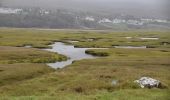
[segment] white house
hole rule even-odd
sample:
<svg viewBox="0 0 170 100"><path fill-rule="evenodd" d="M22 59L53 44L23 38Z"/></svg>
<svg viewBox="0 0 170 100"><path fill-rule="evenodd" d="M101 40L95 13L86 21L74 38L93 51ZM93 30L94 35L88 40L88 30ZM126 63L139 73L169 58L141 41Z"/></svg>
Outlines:
<svg viewBox="0 0 170 100"><path fill-rule="evenodd" d="M113 19L112 23L113 21L113 24L125 23L127 21L125 20L119 19L115 18L117 19Z"/></svg>
<svg viewBox="0 0 170 100"><path fill-rule="evenodd" d="M91 21L95 21L95 20L92 16L88 16L84 18L86 19L84 20Z"/></svg>
<svg viewBox="0 0 170 100"><path fill-rule="evenodd" d="M111 20L107 18L104 18L97 23L111 23L112 21Z"/></svg>
<svg viewBox="0 0 170 100"><path fill-rule="evenodd" d="M144 23L140 21L134 20L129 20L128 19L127 24L134 25L143 25Z"/></svg>
<svg viewBox="0 0 170 100"><path fill-rule="evenodd" d="M167 20L155 19L156 22L165 23L167 23Z"/></svg>
<svg viewBox="0 0 170 100"><path fill-rule="evenodd" d="M24 10L21 9L18 9L6 8L0 8L0 13L7 14L16 14Z"/></svg>

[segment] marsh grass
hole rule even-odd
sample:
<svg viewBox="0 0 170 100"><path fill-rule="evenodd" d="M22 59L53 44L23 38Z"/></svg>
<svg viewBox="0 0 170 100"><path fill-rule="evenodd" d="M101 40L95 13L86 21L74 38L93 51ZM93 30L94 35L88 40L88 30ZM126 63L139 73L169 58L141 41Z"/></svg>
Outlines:
<svg viewBox="0 0 170 100"><path fill-rule="evenodd" d="M28 44L29 44L36 48L49 48L51 47L47 46L55 41L59 41L68 42L68 40L76 40L81 42L71 43L74 44L76 48L77 47L112 47L116 45L117 46L145 46L155 48L169 48L170 46L170 36L169 32L163 31L165 32L147 32L143 31L135 32L137 31L127 32L109 32L105 33L92 31L67 31L47 31L32 29L17 29L1 28L0 30L0 34L1 38L0 41L0 45L5 46L24 46ZM149 37L153 37L160 38L157 40L142 40L139 38L146 38ZM130 39L126 39L126 37L133 37ZM93 39L93 41L89 41L89 39ZM164 44L165 42L166 44L166 45Z"/></svg>
<svg viewBox="0 0 170 100"><path fill-rule="evenodd" d="M95 56L96 56L102 57L109 56L109 53L108 52L104 52L104 50L96 50L98 51L90 50L86 50L85 53L88 54Z"/></svg>
<svg viewBox="0 0 170 100"><path fill-rule="evenodd" d="M50 68L44 64L39 64L23 63L18 63L14 64L0 64L0 85L1 87L5 85L9 85L13 84L15 85L21 82L22 81L26 80L31 79L38 76L52 72L54 72L54 69Z"/></svg>
<svg viewBox="0 0 170 100"><path fill-rule="evenodd" d="M15 63L50 63L58 61L66 60L68 58L62 55L56 54L58 53L53 53L41 50L30 48L13 47L2 46L0 46L0 63L6 63L10 64Z"/></svg>
<svg viewBox="0 0 170 100"><path fill-rule="evenodd" d="M0 82L0 96L2 100L169 100L170 73L170 51L169 47L170 37L169 32L111 32L103 33L92 31L46 31L23 29L0 29L0 36L3 36L0 40L1 49L0 50ZM95 59L88 59L77 61L70 65L62 69L55 71L43 64L34 64L40 62L50 62L54 60L59 60L58 57L62 57L57 54L41 51L31 48L27 48L7 47L10 46L17 46L27 44L31 44L32 46L39 45L47 46L53 42L58 41L62 41L69 44L67 40L77 40L81 42L71 43L78 47L106 47L110 49L92 50L87 50L86 53L103 56L103 57ZM141 89L138 85L133 82L137 79L144 76L148 76L161 81L161 83L167 88L161 89ZM140 49L119 49L113 48L113 45L127 46L149 46L154 48ZM139 37L156 37L160 40L140 40ZM111 84L113 80L117 80L118 84L114 85ZM14 60L14 59L18 61L11 64L8 64L9 62ZM132 37L132 39L126 39L127 36ZM89 43L88 39L95 39ZM161 44L164 42L168 43L165 45ZM47 59L52 59L49 61L45 59ZM24 64L22 61L24 58ZM30 60L33 59L34 61Z"/></svg>
<svg viewBox="0 0 170 100"><path fill-rule="evenodd" d="M40 96L46 95L49 99L52 96L60 95L63 98L68 98L69 100L77 98L78 95L80 95L80 98L85 99L97 98L97 100L110 100L113 96L115 100L120 99L125 100L127 96L129 100L135 100L135 98L139 98L139 100L154 100L155 98L159 98L163 100L166 100L168 94L170 82L168 78L170 77L168 73L169 73L169 52L163 52L159 50L150 49L145 51L146 50L141 50L121 49L112 49L110 50L104 50L104 52L109 52L109 56L92 60L87 60L77 61L71 65L65 68L49 74L26 81L21 82L17 86L13 85L6 85L7 90L3 87L0 88L0 92L2 96L28 96L37 95L30 98L36 99L40 98L44 98ZM163 89L142 89L136 84L133 81L143 76L148 76L160 80L165 87L167 88ZM118 80L118 84L114 86L111 84L112 80ZM118 54L123 54L127 56L121 56ZM152 53L144 54L149 51ZM69 97L71 93L73 97ZM66 94L63 97L62 94ZM126 94L126 97L122 96Z"/></svg>

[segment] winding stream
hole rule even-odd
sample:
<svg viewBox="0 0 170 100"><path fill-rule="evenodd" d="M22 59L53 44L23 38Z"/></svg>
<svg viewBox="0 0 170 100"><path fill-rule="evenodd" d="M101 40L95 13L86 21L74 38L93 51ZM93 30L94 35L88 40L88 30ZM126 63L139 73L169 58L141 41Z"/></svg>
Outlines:
<svg viewBox="0 0 170 100"><path fill-rule="evenodd" d="M49 46L52 46L52 49L45 49L45 50L53 52L56 52L63 55L67 56L69 59L67 61L63 61L54 63L48 63L47 65L53 68L62 68L68 65L72 64L73 61L85 59L90 59L97 58L93 56L85 53L86 50L89 49L99 49L97 48L76 48L72 45L67 45L61 42L57 42Z"/></svg>

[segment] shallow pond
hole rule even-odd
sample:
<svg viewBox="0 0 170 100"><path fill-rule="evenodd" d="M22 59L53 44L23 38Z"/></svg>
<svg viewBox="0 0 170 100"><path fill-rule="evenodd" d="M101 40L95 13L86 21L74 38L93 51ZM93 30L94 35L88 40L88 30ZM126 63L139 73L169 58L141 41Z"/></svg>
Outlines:
<svg viewBox="0 0 170 100"><path fill-rule="evenodd" d="M73 61L85 59L90 59L97 58L93 56L85 53L86 50L89 49L100 49L98 48L76 48L72 45L67 45L63 43L59 42L54 43L53 45L49 45L53 48L51 49L45 49L45 50L53 52L56 52L63 55L67 56L69 59L66 61L59 62L53 63L48 63L47 65L53 68L62 68L68 65L72 64Z"/></svg>
<svg viewBox="0 0 170 100"><path fill-rule="evenodd" d="M70 40L66 42L75 43L80 41Z"/></svg>
<svg viewBox="0 0 170 100"><path fill-rule="evenodd" d="M139 39L146 40L158 40L160 38L141 38Z"/></svg>
<svg viewBox="0 0 170 100"><path fill-rule="evenodd" d="M148 47L144 46L114 46L114 48L126 48L129 49L127 48L132 49L146 49Z"/></svg>

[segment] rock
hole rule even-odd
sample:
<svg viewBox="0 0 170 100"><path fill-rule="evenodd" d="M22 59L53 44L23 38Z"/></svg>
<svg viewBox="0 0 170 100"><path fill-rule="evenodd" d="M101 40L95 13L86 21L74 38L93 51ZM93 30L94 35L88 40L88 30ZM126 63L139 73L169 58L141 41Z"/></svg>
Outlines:
<svg viewBox="0 0 170 100"><path fill-rule="evenodd" d="M32 46L30 45L27 45L23 47L27 48L32 48Z"/></svg>
<svg viewBox="0 0 170 100"><path fill-rule="evenodd" d="M118 81L116 80L112 80L112 83L111 83L113 86L117 85Z"/></svg>
<svg viewBox="0 0 170 100"><path fill-rule="evenodd" d="M161 86L161 82L158 80L148 77L142 77L138 80L133 81L139 84L141 88L154 88L152 87L160 88Z"/></svg>

